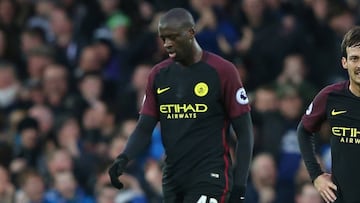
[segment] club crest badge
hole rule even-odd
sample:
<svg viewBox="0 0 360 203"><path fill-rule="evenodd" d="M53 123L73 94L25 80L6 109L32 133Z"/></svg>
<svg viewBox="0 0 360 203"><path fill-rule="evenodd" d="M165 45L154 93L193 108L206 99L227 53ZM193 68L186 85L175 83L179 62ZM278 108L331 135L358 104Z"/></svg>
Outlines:
<svg viewBox="0 0 360 203"><path fill-rule="evenodd" d="M200 97L205 97L203 96L207 95L208 91L208 85L206 83L202 82L198 83L197 83L194 88L194 91L195 95L199 96Z"/></svg>

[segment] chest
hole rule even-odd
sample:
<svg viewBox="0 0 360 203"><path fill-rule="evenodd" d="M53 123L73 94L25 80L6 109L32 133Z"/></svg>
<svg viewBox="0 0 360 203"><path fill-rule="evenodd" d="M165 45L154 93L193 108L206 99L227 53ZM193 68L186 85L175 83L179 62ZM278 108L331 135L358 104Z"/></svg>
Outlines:
<svg viewBox="0 0 360 203"><path fill-rule="evenodd" d="M338 125L352 127L359 127L360 129L360 99L355 97L344 94L342 95L330 95L328 100L326 109L327 113L327 118L331 125Z"/></svg>
<svg viewBox="0 0 360 203"><path fill-rule="evenodd" d="M190 68L173 67L168 69L158 74L154 84L154 90L156 93L156 99L159 104L188 104L207 103L211 103L216 101L220 98L221 92L221 82L216 72L210 68L203 66L199 66Z"/></svg>
<svg viewBox="0 0 360 203"><path fill-rule="evenodd" d="M359 146L360 142L360 99L355 97L344 94L345 95L330 95L328 101L326 109L327 113L327 119L329 123L332 136L332 144L339 144L347 148L355 146Z"/></svg>

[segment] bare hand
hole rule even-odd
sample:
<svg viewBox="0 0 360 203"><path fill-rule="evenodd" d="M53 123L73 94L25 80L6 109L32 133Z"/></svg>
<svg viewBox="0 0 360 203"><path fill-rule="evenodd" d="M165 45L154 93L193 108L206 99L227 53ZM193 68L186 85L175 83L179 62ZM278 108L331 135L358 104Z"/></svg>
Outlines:
<svg viewBox="0 0 360 203"><path fill-rule="evenodd" d="M327 203L333 202L336 200L336 196L334 192L335 191L337 191L337 186L332 182L331 178L331 174L325 173L323 173L323 174L317 177L314 181L314 185L315 187L322 197L326 202Z"/></svg>

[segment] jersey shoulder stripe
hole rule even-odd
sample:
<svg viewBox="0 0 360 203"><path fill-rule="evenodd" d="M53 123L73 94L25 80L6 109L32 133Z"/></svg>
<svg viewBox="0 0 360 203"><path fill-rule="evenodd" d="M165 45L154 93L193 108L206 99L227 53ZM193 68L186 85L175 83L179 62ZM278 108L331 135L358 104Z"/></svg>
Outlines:
<svg viewBox="0 0 360 203"><path fill-rule="evenodd" d="M348 88L349 82L350 81L342 81L325 87L317 94L312 102L309 106L302 118L302 122L305 129L311 132L315 132L319 130L323 122L325 121L326 117L326 108L328 101L329 95L334 92L339 92L344 90Z"/></svg>
<svg viewBox="0 0 360 203"><path fill-rule="evenodd" d="M164 60L153 67L148 77L146 92L144 97L144 101L142 107L140 111L140 114L152 116L158 118L159 116L158 112L155 105L156 101L154 89L154 81L156 76L160 71L161 70L167 67L174 62L173 61L172 59L168 58L169 59Z"/></svg>

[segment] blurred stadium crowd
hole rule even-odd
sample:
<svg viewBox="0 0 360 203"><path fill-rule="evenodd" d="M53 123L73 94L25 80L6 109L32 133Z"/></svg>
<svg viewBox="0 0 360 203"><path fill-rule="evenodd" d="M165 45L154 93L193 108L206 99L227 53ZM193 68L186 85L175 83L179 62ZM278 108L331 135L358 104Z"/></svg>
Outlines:
<svg viewBox="0 0 360 203"><path fill-rule="evenodd" d="M160 14L169 8L182 7L189 9L196 18L197 39L203 48L223 56L235 64L251 99L255 136L254 159L248 186L246 203L315 203L321 201L309 179L300 156L296 135L296 128L302 114L320 88L335 81L346 79L346 72L341 69L340 41L344 33L353 26L360 23L360 2L355 0L154 0L0 0L0 203L35 203L89 203L93 202L104 203L154 203L161 202L161 167L164 151L161 144L159 128L154 130L152 143L148 151L131 164L127 174L121 177L126 189L119 191L110 186L107 169L112 160L122 151L135 124L144 93L148 73L153 65L167 57L157 36L157 21ZM328 129L325 124L321 133L317 138L322 150L317 153L326 171L331 168L327 135Z"/></svg>

